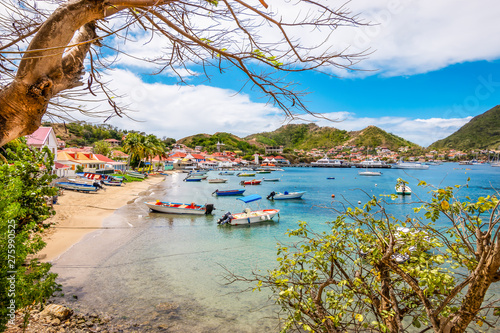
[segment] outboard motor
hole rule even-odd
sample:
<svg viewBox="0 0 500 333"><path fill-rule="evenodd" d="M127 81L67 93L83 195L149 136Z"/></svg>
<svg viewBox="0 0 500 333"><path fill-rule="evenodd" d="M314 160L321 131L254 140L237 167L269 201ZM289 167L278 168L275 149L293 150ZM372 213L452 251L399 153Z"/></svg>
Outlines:
<svg viewBox="0 0 500 333"><path fill-rule="evenodd" d="M93 186L99 189L102 189L103 187L99 182L95 181L93 182Z"/></svg>
<svg viewBox="0 0 500 333"><path fill-rule="evenodd" d="M230 223L233 217L232 216L230 212L228 210L217 222L217 224L221 224Z"/></svg>
<svg viewBox="0 0 500 333"><path fill-rule="evenodd" d="M273 200L276 193L273 191L266 197L268 200Z"/></svg>
<svg viewBox="0 0 500 333"><path fill-rule="evenodd" d="M210 215L214 209L215 209L213 204L206 204L205 207L205 215Z"/></svg>

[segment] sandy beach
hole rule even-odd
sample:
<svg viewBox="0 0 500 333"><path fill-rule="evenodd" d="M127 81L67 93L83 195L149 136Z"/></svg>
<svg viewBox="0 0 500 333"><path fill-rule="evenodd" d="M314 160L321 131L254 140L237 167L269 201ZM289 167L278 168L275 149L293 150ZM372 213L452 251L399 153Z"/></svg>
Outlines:
<svg viewBox="0 0 500 333"><path fill-rule="evenodd" d="M146 190L151 186L159 183L164 180L165 176L161 175L152 175L143 181L127 183L119 187L113 186L106 186L104 190L100 190L95 193L82 193L74 191L65 190L63 195L59 197L58 202L54 207L56 214L45 222L53 224L43 237L47 244L37 255L41 261L52 261L82 239L87 234L101 227L104 219L114 213L115 210L125 205L136 198L142 192Z"/></svg>

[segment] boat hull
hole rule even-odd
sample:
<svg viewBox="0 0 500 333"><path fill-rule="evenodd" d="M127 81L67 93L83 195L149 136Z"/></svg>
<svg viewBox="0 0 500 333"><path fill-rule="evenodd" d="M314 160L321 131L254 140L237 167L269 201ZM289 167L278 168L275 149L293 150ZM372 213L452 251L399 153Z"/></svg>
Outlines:
<svg viewBox="0 0 500 333"><path fill-rule="evenodd" d="M362 176L381 176L381 172L373 172L367 171L365 172L359 172L358 174Z"/></svg>
<svg viewBox="0 0 500 333"><path fill-rule="evenodd" d="M401 195L411 195L412 193L412 191L410 187L406 186L404 188L401 186L395 188L396 192L396 194Z"/></svg>
<svg viewBox="0 0 500 333"><path fill-rule="evenodd" d="M227 179L208 179L208 183L226 183L227 181Z"/></svg>
<svg viewBox="0 0 500 333"><path fill-rule="evenodd" d="M274 200L278 200L297 199L301 199L305 192L294 192L286 194L280 193L276 194L273 198Z"/></svg>
<svg viewBox="0 0 500 333"><path fill-rule="evenodd" d="M91 185L81 184L66 182L60 182L55 185L61 188L70 190L88 192L96 192L98 188Z"/></svg>
<svg viewBox="0 0 500 333"><path fill-rule="evenodd" d="M235 190L219 191L213 192L218 196L228 196L241 195L246 191L243 189L239 190Z"/></svg>
<svg viewBox="0 0 500 333"><path fill-rule="evenodd" d="M161 204L159 205L155 202L145 202L146 206L147 206L152 210L156 212L164 213L177 214L200 215L204 215L206 210L204 206L185 204L180 203L164 202L160 202Z"/></svg>
<svg viewBox="0 0 500 333"><path fill-rule="evenodd" d="M279 209L263 209L265 210L252 211L247 213L243 213L233 214L233 218L230 223L232 225L239 225L255 223L270 221L279 213Z"/></svg>

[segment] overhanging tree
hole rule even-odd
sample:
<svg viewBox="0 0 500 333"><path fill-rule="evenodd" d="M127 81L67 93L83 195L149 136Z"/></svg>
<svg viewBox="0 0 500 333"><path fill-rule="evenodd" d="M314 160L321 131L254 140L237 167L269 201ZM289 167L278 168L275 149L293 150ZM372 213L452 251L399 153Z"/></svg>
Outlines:
<svg viewBox="0 0 500 333"><path fill-rule="evenodd" d="M468 198L456 199L461 186L432 190L432 199L415 209L415 216L400 219L388 213L380 199L373 197L363 208L349 207L332 222L328 231L317 233L303 221L298 228L288 232L294 245L278 244L278 267L265 274L257 273L252 277L240 277L231 275L231 279L257 282L257 289L270 288L273 297L285 316L283 332L296 329L317 332L357 332L361 331L390 332L444 332L457 333L472 329L477 331L496 327L500 313L500 297L489 289L500 280L500 202L497 196L481 197L475 200Z"/></svg>
<svg viewBox="0 0 500 333"><path fill-rule="evenodd" d="M99 50L104 48L106 57L119 51L119 42L124 42L139 28L150 34L152 39L160 37L166 42L163 56L148 61L157 63L159 73L167 69L174 70L182 81L182 70L192 65L215 66L222 71L227 67L236 67L244 73L251 85L259 89L290 116L294 112L309 112L300 99L303 93L295 91L293 83L282 79L278 74L308 70L320 70L328 67L349 68L364 55L333 44L331 34L340 27L360 25L356 17L341 5L337 9L331 1L297 0L293 3L272 1L272 10L265 1L217 0L182 1L176 0L95 0L49 1L7 0L2 2L0 34L0 71L2 82L0 93L0 146L13 139L31 133L37 129L46 113L68 116L68 111L83 108L67 102L72 99L80 99L83 92L89 96L97 90L108 100L112 112L120 116L124 114L99 73L111 65L104 62ZM86 79L87 89L76 90ZM297 31L301 29L306 29L305 40ZM85 67L90 71L84 79Z"/></svg>

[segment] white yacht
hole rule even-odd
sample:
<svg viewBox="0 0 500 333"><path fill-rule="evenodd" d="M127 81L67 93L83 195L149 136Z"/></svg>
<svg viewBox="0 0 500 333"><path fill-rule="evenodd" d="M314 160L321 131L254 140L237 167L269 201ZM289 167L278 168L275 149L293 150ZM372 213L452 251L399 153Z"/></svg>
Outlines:
<svg viewBox="0 0 500 333"><path fill-rule="evenodd" d="M325 155L323 158L315 162L312 162L311 165L313 167L351 167L351 166L348 162L336 159L330 159Z"/></svg>
<svg viewBox="0 0 500 333"><path fill-rule="evenodd" d="M421 164L423 163L411 162L405 162L401 160L400 161L393 165L392 164L392 168L399 169L417 169L424 170L429 169L429 165Z"/></svg>
<svg viewBox="0 0 500 333"><path fill-rule="evenodd" d="M382 161L378 159L367 159L354 165L358 168L389 168L392 166L383 161Z"/></svg>

